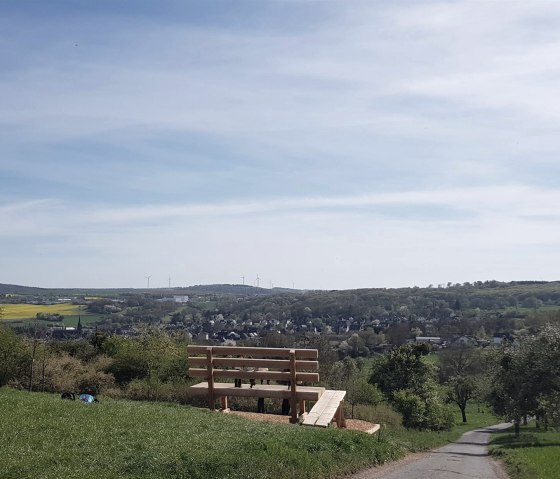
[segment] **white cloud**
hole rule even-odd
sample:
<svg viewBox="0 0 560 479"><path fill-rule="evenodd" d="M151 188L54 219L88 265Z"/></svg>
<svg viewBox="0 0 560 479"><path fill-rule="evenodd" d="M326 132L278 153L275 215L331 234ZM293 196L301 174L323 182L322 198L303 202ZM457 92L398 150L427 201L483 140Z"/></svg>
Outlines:
<svg viewBox="0 0 560 479"><path fill-rule="evenodd" d="M0 269L24 280L36 274L45 281L58 263L53 279L59 285L79 284L74 261L83 261L93 285L106 286L103 271L111 271L112 285L128 285L149 271L166 278L165 269L184 264L174 275L187 282L234 281L242 274L269 274L276 284L333 287L406 284L495 278L552 277L556 254L548 249L559 240L560 193L551 180L556 162L559 79L557 27L560 22L558 2L460 2L316 2L329 19L289 32L190 26L145 20L95 31L96 16L77 47L63 35L52 41L44 33L59 24L44 25L42 45L11 43L19 61L0 75L0 171L19 181L5 183L0 211L0 241L8 242ZM198 152L172 142L183 135L205 139Z"/></svg>

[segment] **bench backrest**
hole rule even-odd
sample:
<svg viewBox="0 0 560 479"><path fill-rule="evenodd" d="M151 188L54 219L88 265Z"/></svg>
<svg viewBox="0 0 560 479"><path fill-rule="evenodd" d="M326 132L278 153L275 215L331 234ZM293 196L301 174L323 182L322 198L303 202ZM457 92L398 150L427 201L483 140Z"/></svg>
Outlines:
<svg viewBox="0 0 560 479"><path fill-rule="evenodd" d="M257 347L203 346L188 345L187 350L189 355L188 360L188 373L190 377L203 378L213 382L215 378L271 380L295 384L297 382L319 382L318 367L318 349L261 348Z"/></svg>

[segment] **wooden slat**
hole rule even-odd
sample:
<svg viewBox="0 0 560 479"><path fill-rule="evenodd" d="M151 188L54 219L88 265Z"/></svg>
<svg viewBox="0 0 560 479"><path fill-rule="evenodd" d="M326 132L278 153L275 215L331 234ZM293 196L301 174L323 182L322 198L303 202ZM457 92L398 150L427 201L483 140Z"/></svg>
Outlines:
<svg viewBox="0 0 560 479"><path fill-rule="evenodd" d="M272 359L235 358L225 358L213 357L213 366L218 367L245 367L262 368L285 369L289 369L291 365L290 360ZM317 371L319 367L318 361L298 360L296 362L296 369L299 371ZM188 360L189 367L205 367L207 362L206 357L189 357Z"/></svg>
<svg viewBox="0 0 560 479"><path fill-rule="evenodd" d="M328 405L333 396L334 392L333 390L326 390L325 392L311 410L306 417L303 423L305 425L314 425L320 416Z"/></svg>
<svg viewBox="0 0 560 479"><path fill-rule="evenodd" d="M235 388L232 383L214 383L214 395L217 397L228 396L260 398L261 397L282 399L291 397L291 390L285 386L279 385L262 385L258 384L251 388L248 384L244 384L241 388ZM318 401L326 389L320 387L298 386L297 391L297 400ZM208 382L202 382L189 388L189 394L196 396L206 396L208 393Z"/></svg>
<svg viewBox="0 0 560 479"><path fill-rule="evenodd" d="M319 400L305 418L303 424L309 426L328 427L334 418L336 413L346 394L346 391L330 390L326 390Z"/></svg>
<svg viewBox="0 0 560 479"><path fill-rule="evenodd" d="M267 348L253 347L221 346L212 346L212 353L215 357L216 355L227 356L250 356L260 358L280 358L289 359L289 355L290 349L286 348ZM296 359L301 359L318 360L318 349L296 349ZM205 355L207 346L188 345L187 350L189 354L196 354Z"/></svg>
<svg viewBox="0 0 560 479"><path fill-rule="evenodd" d="M271 371L255 371L235 370L213 369L213 377L229 378L234 379L238 378L241 379L271 380L289 382L292 378L291 372ZM296 381L309 382L319 382L319 373L296 372ZM188 376L195 378L204 378L208 379L208 369L188 368Z"/></svg>

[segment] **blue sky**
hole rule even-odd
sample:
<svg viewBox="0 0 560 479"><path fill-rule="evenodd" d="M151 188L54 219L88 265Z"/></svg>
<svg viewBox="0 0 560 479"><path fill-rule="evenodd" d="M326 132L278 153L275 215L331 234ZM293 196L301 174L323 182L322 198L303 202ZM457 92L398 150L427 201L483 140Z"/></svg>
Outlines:
<svg viewBox="0 0 560 479"><path fill-rule="evenodd" d="M556 1L307 1L303 0L99 1L17 1L0 2L0 282L50 287L143 287L149 274L152 286L197 284L255 282L258 274L261 285L333 289L407 286L483 280L559 279L560 246L560 134L560 3Z"/></svg>

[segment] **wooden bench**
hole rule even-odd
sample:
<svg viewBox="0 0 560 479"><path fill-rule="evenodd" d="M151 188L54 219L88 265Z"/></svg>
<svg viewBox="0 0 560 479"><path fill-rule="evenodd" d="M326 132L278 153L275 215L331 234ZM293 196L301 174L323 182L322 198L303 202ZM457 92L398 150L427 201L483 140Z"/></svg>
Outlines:
<svg viewBox="0 0 560 479"><path fill-rule="evenodd" d="M318 350L312 349L264 348L252 347L203 346L189 345L187 349L188 353L188 376L207 380L189 388L193 395L207 395L210 409L214 411L216 399L221 399L222 410L228 410L228 396L264 398L280 398L289 400L291 413L290 423L298 422L298 405L300 416L305 414L305 401L318 401L325 391L322 387L302 386L304 382L318 382ZM243 384L238 388L232 383L217 383L216 378L251 380L251 384ZM283 384L257 384L256 380L281 382Z"/></svg>
<svg viewBox="0 0 560 479"><path fill-rule="evenodd" d="M347 391L339 390L327 390L317 402L303 421L303 425L310 426L328 427L334 420L338 427L345 428L346 426L343 409L343 401Z"/></svg>

